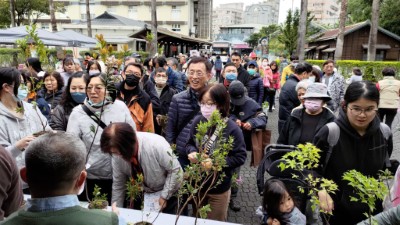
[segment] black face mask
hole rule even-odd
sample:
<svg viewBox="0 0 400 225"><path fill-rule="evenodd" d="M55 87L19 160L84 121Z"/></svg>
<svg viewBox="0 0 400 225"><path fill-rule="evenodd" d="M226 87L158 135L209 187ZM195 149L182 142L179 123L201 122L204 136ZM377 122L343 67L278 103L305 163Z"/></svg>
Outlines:
<svg viewBox="0 0 400 225"><path fill-rule="evenodd" d="M138 84L140 80L140 78L134 75L130 75L128 74L126 75L125 84L126 84L131 87L139 86L138 85Z"/></svg>

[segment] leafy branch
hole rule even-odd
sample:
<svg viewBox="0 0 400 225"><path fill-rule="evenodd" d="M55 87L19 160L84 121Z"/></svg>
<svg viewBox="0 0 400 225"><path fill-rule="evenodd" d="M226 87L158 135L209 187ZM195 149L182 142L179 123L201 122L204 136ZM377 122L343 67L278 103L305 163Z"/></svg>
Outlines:
<svg viewBox="0 0 400 225"><path fill-rule="evenodd" d="M210 190L219 185L226 176L223 170L227 165L226 162L226 158L229 152L233 147L233 136L227 139L223 137L223 132L226 127L226 121L222 118L218 111L214 111L210 119L205 122L200 122L197 127L197 132L195 136L196 144L198 147L198 153L196 157L198 163L192 163L186 167L184 174L182 174L184 178L183 183L178 192L178 209L179 209L175 223L176 225L183 211L187 206L189 202L193 202L194 211L196 211L195 218L196 216L195 225L199 216L202 218L206 218L211 209L209 204L204 204L205 199ZM206 147L212 134L211 131L213 127L216 130L217 138L214 142L215 145L208 149ZM180 201L185 194L187 198L181 207Z"/></svg>
<svg viewBox="0 0 400 225"><path fill-rule="evenodd" d="M383 200L385 195L389 191L385 184L381 181L372 177L366 176L359 172L355 170L351 170L343 173L343 180L348 182L349 185L354 188L356 196L350 196L350 201L363 203L368 206L368 212L364 214L368 219L370 225L377 224L372 215L372 214L375 209L375 204L377 200Z"/></svg>
<svg viewBox="0 0 400 225"><path fill-rule="evenodd" d="M334 194L338 189L337 184L333 181L325 178L317 177L313 174L313 170L317 169L319 167L320 155L321 150L317 148L317 147L310 143L304 144L299 144L296 150L286 153L282 158L283 162L282 162L277 166L283 171L287 169L291 169L298 173L292 173L292 178L298 180L305 181L306 185L305 187L299 186L298 188L300 193L305 193L307 190L307 194L311 197L310 201L312 204L312 210L314 211L320 203L318 195L319 191L325 191L329 194ZM327 213L322 210L320 210L323 214L325 221L329 224L329 216L333 213Z"/></svg>
<svg viewBox="0 0 400 225"><path fill-rule="evenodd" d="M102 194L101 192L101 188L95 184L93 194L93 199L90 201L89 206L90 209L102 209L108 206L107 198L107 194Z"/></svg>

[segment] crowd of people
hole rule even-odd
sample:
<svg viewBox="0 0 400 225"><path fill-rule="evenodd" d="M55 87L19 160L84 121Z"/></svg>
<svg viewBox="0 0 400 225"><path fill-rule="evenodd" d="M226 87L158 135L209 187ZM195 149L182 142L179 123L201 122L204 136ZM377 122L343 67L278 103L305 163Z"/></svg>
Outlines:
<svg viewBox="0 0 400 225"><path fill-rule="evenodd" d="M227 221L229 207L236 212L242 208L236 198L239 188L231 185L234 174L240 175L240 167L245 163L248 151L252 153L252 166L256 166L261 159L257 152L254 134L266 129L267 123L277 123L279 128L278 144L293 145L313 143L322 150L320 167L317 172L319 176L331 179L339 185L339 192L332 196L322 190L319 194L321 211L334 212L329 224L355 224L361 221L366 208L361 204L350 202L351 187L345 184L341 178L344 172L353 169L369 176L376 176L378 171L387 167L393 148L391 126L399 106L400 81L396 80L394 68L386 68L382 71L383 79L376 84L362 80L361 69L354 68L352 77L347 81L338 73L334 60L325 61L322 68L300 61L292 55L289 62L283 57L275 61L251 55L245 58L235 51L224 65L219 57L212 61L206 57L188 57L182 54L177 58L160 56L143 60L133 57L126 57L121 68L117 68L113 74L119 81L109 90L107 66L87 53L82 63L69 55L59 61L52 72L43 71L38 58L29 58L24 66L0 68L0 189L0 220L7 216L4 224L35 224L50 223L65 224L75 220L79 224L120 224L123 219L111 213L80 208L79 201L92 201L95 186L99 186L113 207L129 207L140 209L143 199L138 199L132 204L126 200L127 189L126 182L144 177L143 192L156 194L162 213L176 214L178 203L176 195L185 177L181 175L189 164L198 163L199 144L196 140L198 123L208 121L215 110L226 123L222 137L211 135L204 137L213 149L215 138L233 138L233 148L226 156L226 166L221 181L207 193L205 204L211 204L208 219ZM305 224L309 218L297 208L289 190L280 180L267 181L262 202L262 224ZM279 121L268 120L267 112L274 112L277 96L279 96ZM331 143L332 126L340 137L335 143ZM23 202L23 193L32 196L27 201L25 209L19 210ZM212 134L218 127L211 127L207 133ZM213 158L212 149L208 150L208 157ZM376 213L382 211L378 201Z"/></svg>

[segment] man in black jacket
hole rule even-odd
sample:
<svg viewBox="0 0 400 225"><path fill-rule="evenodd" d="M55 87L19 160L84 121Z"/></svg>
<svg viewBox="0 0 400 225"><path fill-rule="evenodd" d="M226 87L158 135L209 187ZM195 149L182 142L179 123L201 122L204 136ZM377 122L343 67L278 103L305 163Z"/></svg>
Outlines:
<svg viewBox="0 0 400 225"><path fill-rule="evenodd" d="M243 67L241 64L242 62L241 56L239 53L235 52L231 54L231 60L235 65L238 71L238 75L237 80L238 80L243 83L247 90L249 89L249 82L251 79L250 75L249 74Z"/></svg>
<svg viewBox="0 0 400 225"><path fill-rule="evenodd" d="M312 65L308 63L299 63L295 69L295 73L289 76L288 80L285 83L281 89L279 100L279 115L278 128L279 134L282 129L286 121L290 115L292 110L296 107L300 105L300 102L297 96L297 93L295 89L298 82L304 79L308 79L308 78L312 71Z"/></svg>
<svg viewBox="0 0 400 225"><path fill-rule="evenodd" d="M144 91L150 96L152 104L153 110L154 111L156 112L159 111L160 104L160 100L158 95L157 94L154 84L149 78L149 77L146 73L144 74L143 74L142 78L139 83L140 88ZM130 57L126 57L125 59L124 66L128 65L130 63L136 63L136 58Z"/></svg>

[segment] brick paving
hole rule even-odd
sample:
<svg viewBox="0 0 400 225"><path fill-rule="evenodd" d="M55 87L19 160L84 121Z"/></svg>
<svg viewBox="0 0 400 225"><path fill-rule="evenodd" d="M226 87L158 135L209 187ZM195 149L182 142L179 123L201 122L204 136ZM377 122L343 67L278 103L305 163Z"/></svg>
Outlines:
<svg viewBox="0 0 400 225"><path fill-rule="evenodd" d="M241 169L241 174L243 182L240 186L240 188L237 199L241 204L241 211L235 212L229 209L228 214L228 220L229 222L247 225L254 225L259 224L259 220L255 215L255 211L257 207L261 205L262 197L258 193L256 185L256 168L250 167L251 152L248 152L248 156L245 165ZM400 160L400 118L399 113L395 119L392 126L393 133L393 137L394 149L392 154L392 158L397 158L395 159ZM278 104L276 104L276 108L273 112L268 114L268 129L271 129L272 131L271 143L276 143L278 136Z"/></svg>

